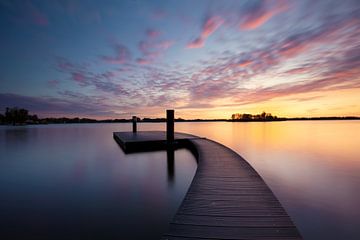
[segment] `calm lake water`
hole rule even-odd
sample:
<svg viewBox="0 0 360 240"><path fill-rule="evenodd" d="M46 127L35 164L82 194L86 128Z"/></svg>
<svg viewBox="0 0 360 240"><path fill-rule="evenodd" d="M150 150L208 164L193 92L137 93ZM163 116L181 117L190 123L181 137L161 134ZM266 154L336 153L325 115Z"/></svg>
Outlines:
<svg viewBox="0 0 360 240"><path fill-rule="evenodd" d="M130 124L115 124L50 125L17 127L0 127L0 239L158 239L179 206L196 170L196 161L188 150L176 150L174 169L169 171L166 152L159 152L125 155L112 138L112 131L126 131L132 129ZM189 133L213 139L233 149L249 161L269 185L286 209L305 239L359 239L360 232L360 121L292 121L294 122L242 123L221 122L175 123L176 131ZM165 130L165 123L145 123L138 126L139 130Z"/></svg>

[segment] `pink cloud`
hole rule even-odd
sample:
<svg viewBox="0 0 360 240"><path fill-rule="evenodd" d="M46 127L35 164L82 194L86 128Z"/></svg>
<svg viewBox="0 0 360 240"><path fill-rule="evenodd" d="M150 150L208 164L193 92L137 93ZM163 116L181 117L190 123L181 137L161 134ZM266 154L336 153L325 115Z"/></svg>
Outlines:
<svg viewBox="0 0 360 240"><path fill-rule="evenodd" d="M160 41L160 40L156 38L161 34L157 31L153 30L147 30L146 33L146 39L139 42L138 44L138 48L140 52L141 52L143 56L142 57L137 59L136 62L139 64L148 64L150 63L162 55L163 52L172 46L175 42L175 41L168 40L164 40Z"/></svg>
<svg viewBox="0 0 360 240"><path fill-rule="evenodd" d="M270 87L260 87L253 89L242 88L242 82L247 81L255 76L259 76L266 73L271 69L276 70L283 61L299 55L317 46L321 45L332 46L333 43L338 43L349 29L354 30L354 25L352 20L349 24L346 20L342 23L330 24L325 24L320 27L291 35L283 39L277 43L273 43L261 49L246 53L229 55L225 54L214 61L209 61L205 63L203 68L191 75L192 84L188 85L188 90L190 93L190 101L196 102L227 97L232 97L237 104L246 104L267 101L273 98L289 96L295 94L311 92L324 91L343 89L360 88L358 78L359 74L360 48L353 42L347 45L345 41L341 41L344 47L342 53L337 53L338 58L335 58L326 51L321 55L322 52L318 53L318 61L314 61L310 63L305 63L290 70L286 70L278 74L300 74L309 73L312 77L301 82L283 84Z"/></svg>
<svg viewBox="0 0 360 240"><path fill-rule="evenodd" d="M265 1L259 5L257 8L251 10L246 13L243 19L243 21L240 25L240 28L244 30L252 30L257 28L261 26L271 19L274 16L282 12L287 10L289 7L287 3L282 1L276 2L276 5L267 9L266 3L268 3Z"/></svg>
<svg viewBox="0 0 360 240"><path fill-rule="evenodd" d="M291 74L289 75L296 74L301 74L309 72L312 69L308 67L298 67L300 68L295 68L288 70L283 73L287 74Z"/></svg>
<svg viewBox="0 0 360 240"><path fill-rule="evenodd" d="M160 36L161 34L161 32L157 30L152 29L148 29L146 32L146 35L150 38L155 38Z"/></svg>
<svg viewBox="0 0 360 240"><path fill-rule="evenodd" d="M78 72L74 72L73 74L72 72L72 79L77 82L80 83L85 83L86 78L83 74Z"/></svg>
<svg viewBox="0 0 360 240"><path fill-rule="evenodd" d="M310 30L305 34L295 35L290 37L286 39L277 46L276 47L278 51L279 56L286 58L290 58L301 54L307 51L317 45L320 44L335 42L340 38L342 38L342 34L349 29L354 26L356 26L356 22L351 19L336 24L328 25L318 31Z"/></svg>
<svg viewBox="0 0 360 240"><path fill-rule="evenodd" d="M360 84L358 78L360 71L358 67L360 60L359 55L360 49L352 49L345 53L343 59L335 60L331 58L327 59L327 63L328 67L314 64L314 66L312 65L297 68L284 72L290 74L300 74L306 72L311 72L319 68L326 68L328 70L311 79L296 83L287 83L275 85L270 87L253 89L247 89L240 94L237 95L234 99L239 103L243 104L267 101L274 98L290 96L296 94L325 91L360 88Z"/></svg>
<svg viewBox="0 0 360 240"><path fill-rule="evenodd" d="M57 67L61 70L65 71L70 69L74 67L75 66L66 59L62 58L57 58Z"/></svg>
<svg viewBox="0 0 360 240"><path fill-rule="evenodd" d="M306 51L310 46L310 45L314 44L314 41L309 40L309 41L299 43L295 41L289 41L284 43L279 50L280 55L283 57L288 58L301 54L301 53Z"/></svg>
<svg viewBox="0 0 360 240"><path fill-rule="evenodd" d="M245 61L241 61L238 65L240 67L244 68L248 66L254 62L251 60L243 60Z"/></svg>
<svg viewBox="0 0 360 240"><path fill-rule="evenodd" d="M79 71L70 72L71 78L71 80L75 81L78 84L83 87L94 87L98 90L108 93L117 94L128 95L128 91L124 89L122 85L121 85L116 81L114 81L114 77L116 77L117 73L111 71L107 71L103 73L95 73L91 71L83 71L79 70Z"/></svg>
<svg viewBox="0 0 360 240"><path fill-rule="evenodd" d="M199 37L200 38L197 38L191 42L187 45L187 48L200 48L204 46L204 39Z"/></svg>
<svg viewBox="0 0 360 240"><path fill-rule="evenodd" d="M123 64L131 59L131 55L130 52L127 47L124 46L120 44L116 44L114 47L115 51L115 56L102 56L101 58L106 62L112 64Z"/></svg>
<svg viewBox="0 0 360 240"><path fill-rule="evenodd" d="M150 63L150 61L143 58L138 58L136 61L138 64L145 65Z"/></svg>
<svg viewBox="0 0 360 240"><path fill-rule="evenodd" d="M269 100L278 97L289 96L295 94L322 91L345 89L360 88L360 84L356 81L356 77L359 71L354 72L347 71L340 73L341 77L339 77L336 73L331 76L325 76L322 78L316 80L308 81L297 84L282 84L275 86L267 88L258 89L243 98L238 99L241 101L245 101L258 102ZM349 81L344 81L345 78Z"/></svg>
<svg viewBox="0 0 360 240"><path fill-rule="evenodd" d="M203 30L201 34L201 37L206 38L210 36L210 35L216 31L216 29L222 25L224 21L223 20L223 19L217 16L214 16L208 19L207 20L204 25Z"/></svg>
<svg viewBox="0 0 360 240"><path fill-rule="evenodd" d="M165 50L169 48L175 43L174 41L166 40L164 41L157 42L153 41L140 41L138 45L139 50L145 55L147 55L151 53L152 52L157 52L161 50Z"/></svg>
<svg viewBox="0 0 360 240"><path fill-rule="evenodd" d="M110 79L118 75L117 74L117 73L109 71L107 71L103 73L102 72L101 76L107 79Z"/></svg>
<svg viewBox="0 0 360 240"><path fill-rule="evenodd" d="M205 40L219 28L224 22L223 18L222 18L218 16L213 16L209 18L208 18L203 25L202 30L199 37L198 37L187 45L187 48L200 48L204 46Z"/></svg>
<svg viewBox="0 0 360 240"><path fill-rule="evenodd" d="M246 19L240 26L241 29L248 30L252 30L259 27L269 20L269 19L277 13L277 11L268 11L270 12L265 12L262 14L258 16L251 16Z"/></svg>

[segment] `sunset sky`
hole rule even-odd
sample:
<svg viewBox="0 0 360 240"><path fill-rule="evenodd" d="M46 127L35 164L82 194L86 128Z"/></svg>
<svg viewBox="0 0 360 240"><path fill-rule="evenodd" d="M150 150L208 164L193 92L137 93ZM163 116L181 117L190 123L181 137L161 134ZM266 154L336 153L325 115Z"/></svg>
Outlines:
<svg viewBox="0 0 360 240"><path fill-rule="evenodd" d="M0 111L13 106L23 107L42 117L50 116L87 117L100 119L109 118L128 118L132 115L143 117L162 117L166 108L176 109L176 117L191 118L230 118L232 113L258 113L264 111L280 116L296 117L327 116L360 116L360 0L306 1L228 1L183 0L145 1L136 0L106 1L90 1L64 0L52 1L0 0Z"/></svg>

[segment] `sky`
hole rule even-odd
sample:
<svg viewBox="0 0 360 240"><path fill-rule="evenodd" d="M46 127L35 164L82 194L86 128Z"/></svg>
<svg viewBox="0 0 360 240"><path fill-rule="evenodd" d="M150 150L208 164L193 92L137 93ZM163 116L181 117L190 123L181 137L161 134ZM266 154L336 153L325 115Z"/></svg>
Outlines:
<svg viewBox="0 0 360 240"><path fill-rule="evenodd" d="M200 118L230 118L232 113L251 113L270 112L274 115L285 117L360 116L360 1L356 0L302 0L227 1L183 0L146 1L134 0L109 1L65 0L50 1L12 0L0 0L0 111L4 111L6 107L22 107L41 117L86 117L99 119L114 118L130 118L133 114L142 117L163 117L166 109L175 109L176 116L189 119Z"/></svg>

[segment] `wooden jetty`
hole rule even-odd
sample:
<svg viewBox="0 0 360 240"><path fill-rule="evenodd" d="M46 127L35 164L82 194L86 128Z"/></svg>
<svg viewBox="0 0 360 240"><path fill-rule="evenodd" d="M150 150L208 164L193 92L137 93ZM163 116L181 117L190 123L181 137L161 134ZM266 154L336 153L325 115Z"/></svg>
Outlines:
<svg viewBox="0 0 360 240"><path fill-rule="evenodd" d="M185 147L190 149L194 154L198 163L197 170L187 193L182 203L170 224L167 232L163 234L163 239L175 240L186 239L290 239L302 239L301 235L280 203L261 177L247 161L229 148L214 141L188 134L180 133L172 134L170 143L167 132L156 131L136 132L136 126L134 132L116 132L112 135L125 152L135 152Z"/></svg>

